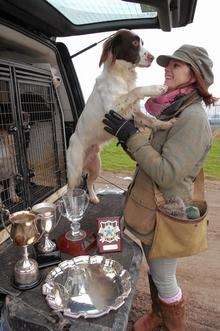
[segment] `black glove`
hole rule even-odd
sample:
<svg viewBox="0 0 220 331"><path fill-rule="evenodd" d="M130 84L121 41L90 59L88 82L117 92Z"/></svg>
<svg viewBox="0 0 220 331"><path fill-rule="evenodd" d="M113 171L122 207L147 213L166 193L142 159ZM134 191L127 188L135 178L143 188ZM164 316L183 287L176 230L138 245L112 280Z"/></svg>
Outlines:
<svg viewBox="0 0 220 331"><path fill-rule="evenodd" d="M117 137L119 141L120 145L121 144L123 148L129 137L130 137L138 131L138 129L134 126L134 122L133 119L129 120L126 119L119 114L113 110L112 111L111 109L109 113L105 114L105 118L103 119L103 123L108 126L103 127L107 132Z"/></svg>

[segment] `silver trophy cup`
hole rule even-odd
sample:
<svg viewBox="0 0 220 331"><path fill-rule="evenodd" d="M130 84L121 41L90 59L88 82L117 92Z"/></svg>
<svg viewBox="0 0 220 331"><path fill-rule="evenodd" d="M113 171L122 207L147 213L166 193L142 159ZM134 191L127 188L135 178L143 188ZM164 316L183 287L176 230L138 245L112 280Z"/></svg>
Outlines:
<svg viewBox="0 0 220 331"><path fill-rule="evenodd" d="M50 253L56 250L56 243L50 239L49 238L49 233L51 233L55 228L58 224L60 218L58 214L58 209L56 204L43 202L35 205L32 208L32 212L38 215L39 216L41 220L40 224L43 235L40 241L37 246L38 251L43 254Z"/></svg>

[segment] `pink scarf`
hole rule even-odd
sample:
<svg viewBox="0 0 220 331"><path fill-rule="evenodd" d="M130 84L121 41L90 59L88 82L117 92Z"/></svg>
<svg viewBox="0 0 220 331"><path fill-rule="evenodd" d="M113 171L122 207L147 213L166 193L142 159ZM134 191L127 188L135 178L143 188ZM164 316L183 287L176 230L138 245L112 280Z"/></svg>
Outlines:
<svg viewBox="0 0 220 331"><path fill-rule="evenodd" d="M183 87L169 92L167 92L154 98L150 98L146 101L145 106L146 112L154 116L159 116L163 111L165 109L169 106L175 101L176 101L176 97L179 96L186 95L191 93L195 90L195 86L190 85L190 86Z"/></svg>

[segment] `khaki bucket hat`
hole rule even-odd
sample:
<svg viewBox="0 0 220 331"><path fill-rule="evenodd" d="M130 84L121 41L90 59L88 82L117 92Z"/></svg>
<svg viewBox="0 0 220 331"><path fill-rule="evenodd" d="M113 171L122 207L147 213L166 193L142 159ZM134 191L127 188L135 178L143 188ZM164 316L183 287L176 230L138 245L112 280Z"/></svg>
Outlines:
<svg viewBox="0 0 220 331"><path fill-rule="evenodd" d="M201 73L204 80L208 88L214 81L214 76L212 71L213 63L209 56L207 52L204 48L185 44L175 51L172 56L166 55L162 55L158 56L156 60L159 65L163 67L166 67L170 60L174 59L179 60L191 65L192 67L193 68Z"/></svg>

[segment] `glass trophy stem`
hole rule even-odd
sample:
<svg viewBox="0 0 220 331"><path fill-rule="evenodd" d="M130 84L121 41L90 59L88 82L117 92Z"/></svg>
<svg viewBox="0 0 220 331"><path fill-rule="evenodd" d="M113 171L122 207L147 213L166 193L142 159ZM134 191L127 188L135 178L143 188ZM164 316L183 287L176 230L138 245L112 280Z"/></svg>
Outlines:
<svg viewBox="0 0 220 331"><path fill-rule="evenodd" d="M79 235L80 231L80 226L79 222L73 222L75 223L71 223L71 231L72 231L71 233L73 237L77 237Z"/></svg>
<svg viewBox="0 0 220 331"><path fill-rule="evenodd" d="M66 237L69 240L74 241L78 241L84 239L86 236L86 232L82 230L81 229L80 223L77 221L73 221L75 222L71 222L71 231L67 232Z"/></svg>

